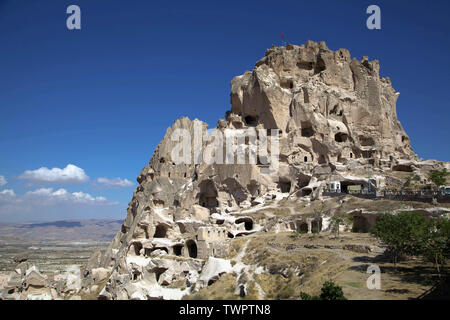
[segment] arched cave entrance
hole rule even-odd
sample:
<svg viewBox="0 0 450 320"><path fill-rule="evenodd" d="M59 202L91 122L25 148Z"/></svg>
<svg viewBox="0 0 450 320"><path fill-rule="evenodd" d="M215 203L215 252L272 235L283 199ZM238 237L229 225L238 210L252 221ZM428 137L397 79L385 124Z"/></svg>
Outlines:
<svg viewBox="0 0 450 320"><path fill-rule="evenodd" d="M297 225L297 230L301 233L307 233L308 231L308 224L305 222L298 222Z"/></svg>
<svg viewBox="0 0 450 320"><path fill-rule="evenodd" d="M156 226L155 232L153 237L156 238L165 238L167 233L168 227L166 225L160 224Z"/></svg>
<svg viewBox="0 0 450 320"><path fill-rule="evenodd" d="M213 181L209 180L204 180L199 184L200 192L198 195L199 203L199 205L209 209L213 209L217 207L218 205L218 201L217 199L218 193Z"/></svg>
<svg viewBox="0 0 450 320"><path fill-rule="evenodd" d="M312 137L314 134L314 130L312 126L311 122L307 121L303 122L301 122L301 135L304 137Z"/></svg>
<svg viewBox="0 0 450 320"><path fill-rule="evenodd" d="M320 220L313 220L311 224L311 229L313 233L318 233L320 232L322 228L322 224Z"/></svg>
<svg viewBox="0 0 450 320"><path fill-rule="evenodd" d="M289 193L291 189L291 181L279 181L277 184L278 189L283 193Z"/></svg>
<svg viewBox="0 0 450 320"><path fill-rule="evenodd" d="M186 247L188 251L189 257L193 258L197 258L197 246L194 240L187 240L186 243Z"/></svg>
<svg viewBox="0 0 450 320"><path fill-rule="evenodd" d="M245 231L246 230L248 231L253 229L253 220L250 218L246 217L242 217L235 220L236 225L237 224L241 224L240 223L244 222Z"/></svg>
<svg viewBox="0 0 450 320"><path fill-rule="evenodd" d="M176 256L181 256L182 252L183 245L174 245L173 247L173 251Z"/></svg>
<svg viewBox="0 0 450 320"><path fill-rule="evenodd" d="M366 233L370 231L371 226L367 218L366 217L357 215L358 216L353 216L353 224L352 231L355 232L362 233Z"/></svg>
<svg viewBox="0 0 450 320"><path fill-rule="evenodd" d="M335 141L339 143L347 141L348 135L346 133L342 133L340 132L335 134Z"/></svg>
<svg viewBox="0 0 450 320"><path fill-rule="evenodd" d="M141 243L139 242L135 242L131 244L129 251L130 252L135 255L138 256L140 255L140 252L143 247Z"/></svg>

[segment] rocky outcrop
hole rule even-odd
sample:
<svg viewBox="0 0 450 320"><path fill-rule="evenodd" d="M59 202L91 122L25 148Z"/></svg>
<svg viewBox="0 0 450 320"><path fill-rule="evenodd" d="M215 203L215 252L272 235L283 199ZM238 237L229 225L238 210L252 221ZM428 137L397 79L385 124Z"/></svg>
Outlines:
<svg viewBox="0 0 450 320"><path fill-rule="evenodd" d="M264 217L251 215L258 209L277 206L277 202L284 198L296 197L307 202L321 198L324 190L330 189L330 182L339 182L343 189L351 185L360 185L377 189L404 182L405 177L396 177L395 172L412 172L423 178L429 170L449 165L438 161L424 162L415 155L410 145L410 140L397 118L396 104L399 94L393 89L390 79L379 77L380 64L377 60L351 58L347 49L329 50L325 43L308 41L303 46L291 45L269 48L252 70L231 80L231 108L211 132L206 123L182 117L174 122L137 178L138 185L129 204L126 217L120 230L104 254L96 253L83 270L83 289L108 280L98 297L102 299L176 299L207 285L232 268L228 260L230 238L261 232L300 231L309 233L313 229L327 228L329 224L314 216L284 218L280 221L274 216ZM240 133L246 129L250 134L230 149L248 160L240 164L230 160L228 145L220 145L221 139ZM239 276L236 292L242 296L247 290ZM251 161L255 146L268 149ZM367 178L367 167L372 169L371 177ZM180 140L188 142L180 150ZM39 283L40 278L36 276L34 282Z"/></svg>
<svg viewBox="0 0 450 320"><path fill-rule="evenodd" d="M257 62L253 71L232 79L231 88L232 113L240 118L244 125L280 129L286 142L286 155L290 164L299 165L303 163L322 164L333 162L344 163L353 159L370 158L389 161L396 159L414 160L416 157L411 148L409 139L397 118L396 103L399 93L393 89L389 78L380 78L379 73L380 66L378 60L370 61L365 57L359 61L355 58L351 58L349 50L343 49L333 51L328 49L324 42L316 43L309 40L305 45L299 46L274 47L266 51L266 56Z"/></svg>
<svg viewBox="0 0 450 320"><path fill-rule="evenodd" d="M375 188L382 188L394 181L387 178L392 170L417 172L423 175L423 167L410 146L410 141L397 118L396 104L399 94L393 89L390 79L380 77L378 60L370 61L366 56L359 60L352 58L347 49L329 50L325 44L309 41L301 46L291 45L269 48L264 57L257 62L254 69L234 78L231 82L231 109L214 129L226 137L228 131L237 132L243 129L270 131L278 133L279 153L277 170L267 170L267 158L241 164L228 164L217 160L222 147L214 149L215 162L205 163L201 153L217 140L208 139L207 123L183 118L176 120L156 149L148 165L144 167L137 179L139 183L129 204L127 216L119 232L97 266L113 270L111 278L100 296L109 299L137 299L179 297L182 292L189 292L206 284L203 275L208 273L212 262L207 258L220 259L228 255L228 238L259 232L303 229L307 232L323 223L311 217L294 221L265 221L243 213L289 196L295 196L319 199L331 181L339 181L345 186L354 184L369 185ZM172 138L180 130L184 130L183 137L189 137L188 157L191 161L180 162L173 158L173 152L179 141ZM260 143L261 137L258 133L256 141L246 138L243 154L247 156L251 146ZM372 166L373 176L367 179L367 165ZM433 167L446 165L436 162Z"/></svg>

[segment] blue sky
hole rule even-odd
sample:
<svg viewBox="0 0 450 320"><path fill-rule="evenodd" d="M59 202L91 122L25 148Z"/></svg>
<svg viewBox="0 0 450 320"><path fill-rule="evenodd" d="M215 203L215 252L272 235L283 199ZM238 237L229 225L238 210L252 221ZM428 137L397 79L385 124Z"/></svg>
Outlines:
<svg viewBox="0 0 450 320"><path fill-rule="evenodd" d="M33 221L90 218L124 218L140 171L148 162L156 146L175 119L181 116L200 119L214 126L229 108L230 79L252 68L272 44L280 45L282 32L290 43L301 44L308 40L325 41L330 49L346 48L358 59L365 55L381 61L381 76L390 76L395 89L401 93L397 106L399 119L410 137L415 151L421 157L450 161L448 120L450 95L449 22L450 3L446 1L323 1L199 1L27 0L0 0L0 174L6 182L0 182L0 221ZM366 29L366 9L372 3L381 7L382 30ZM66 8L72 4L80 5L82 30L66 29ZM75 165L65 171L29 172L43 167L65 169L70 164ZM51 179L47 177L66 173L75 174L72 180ZM112 183L98 183L98 178L114 179L124 186L116 186ZM11 190L20 202L3 204L11 198Z"/></svg>

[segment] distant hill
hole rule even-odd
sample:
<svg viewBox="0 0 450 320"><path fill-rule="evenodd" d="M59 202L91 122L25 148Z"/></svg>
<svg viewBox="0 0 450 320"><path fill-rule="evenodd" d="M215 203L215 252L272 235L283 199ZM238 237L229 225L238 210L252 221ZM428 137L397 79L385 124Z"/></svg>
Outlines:
<svg viewBox="0 0 450 320"><path fill-rule="evenodd" d="M0 241L4 242L27 241L78 241L82 242L91 241L111 241L115 235L120 229L123 220L101 219L90 219L86 220L67 220L47 222L37 223L0 223Z"/></svg>

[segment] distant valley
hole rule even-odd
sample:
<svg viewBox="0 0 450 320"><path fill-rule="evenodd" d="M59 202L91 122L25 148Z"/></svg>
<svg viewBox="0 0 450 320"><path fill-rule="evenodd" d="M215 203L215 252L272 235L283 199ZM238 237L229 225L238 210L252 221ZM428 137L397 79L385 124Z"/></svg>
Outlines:
<svg viewBox="0 0 450 320"><path fill-rule="evenodd" d="M90 219L88 220L66 220L49 222L29 223L0 223L0 272L12 271L17 264L15 261L20 257L26 257L30 262L40 266L43 271L49 271L64 270L67 266L74 265L83 265L94 251L98 250L104 251L121 227L122 220L102 219Z"/></svg>
<svg viewBox="0 0 450 320"><path fill-rule="evenodd" d="M5 242L26 241L79 241L86 242L111 241L120 228L123 220L102 219L104 220L92 219L87 220L66 220L49 222L35 223L0 223L0 244Z"/></svg>

